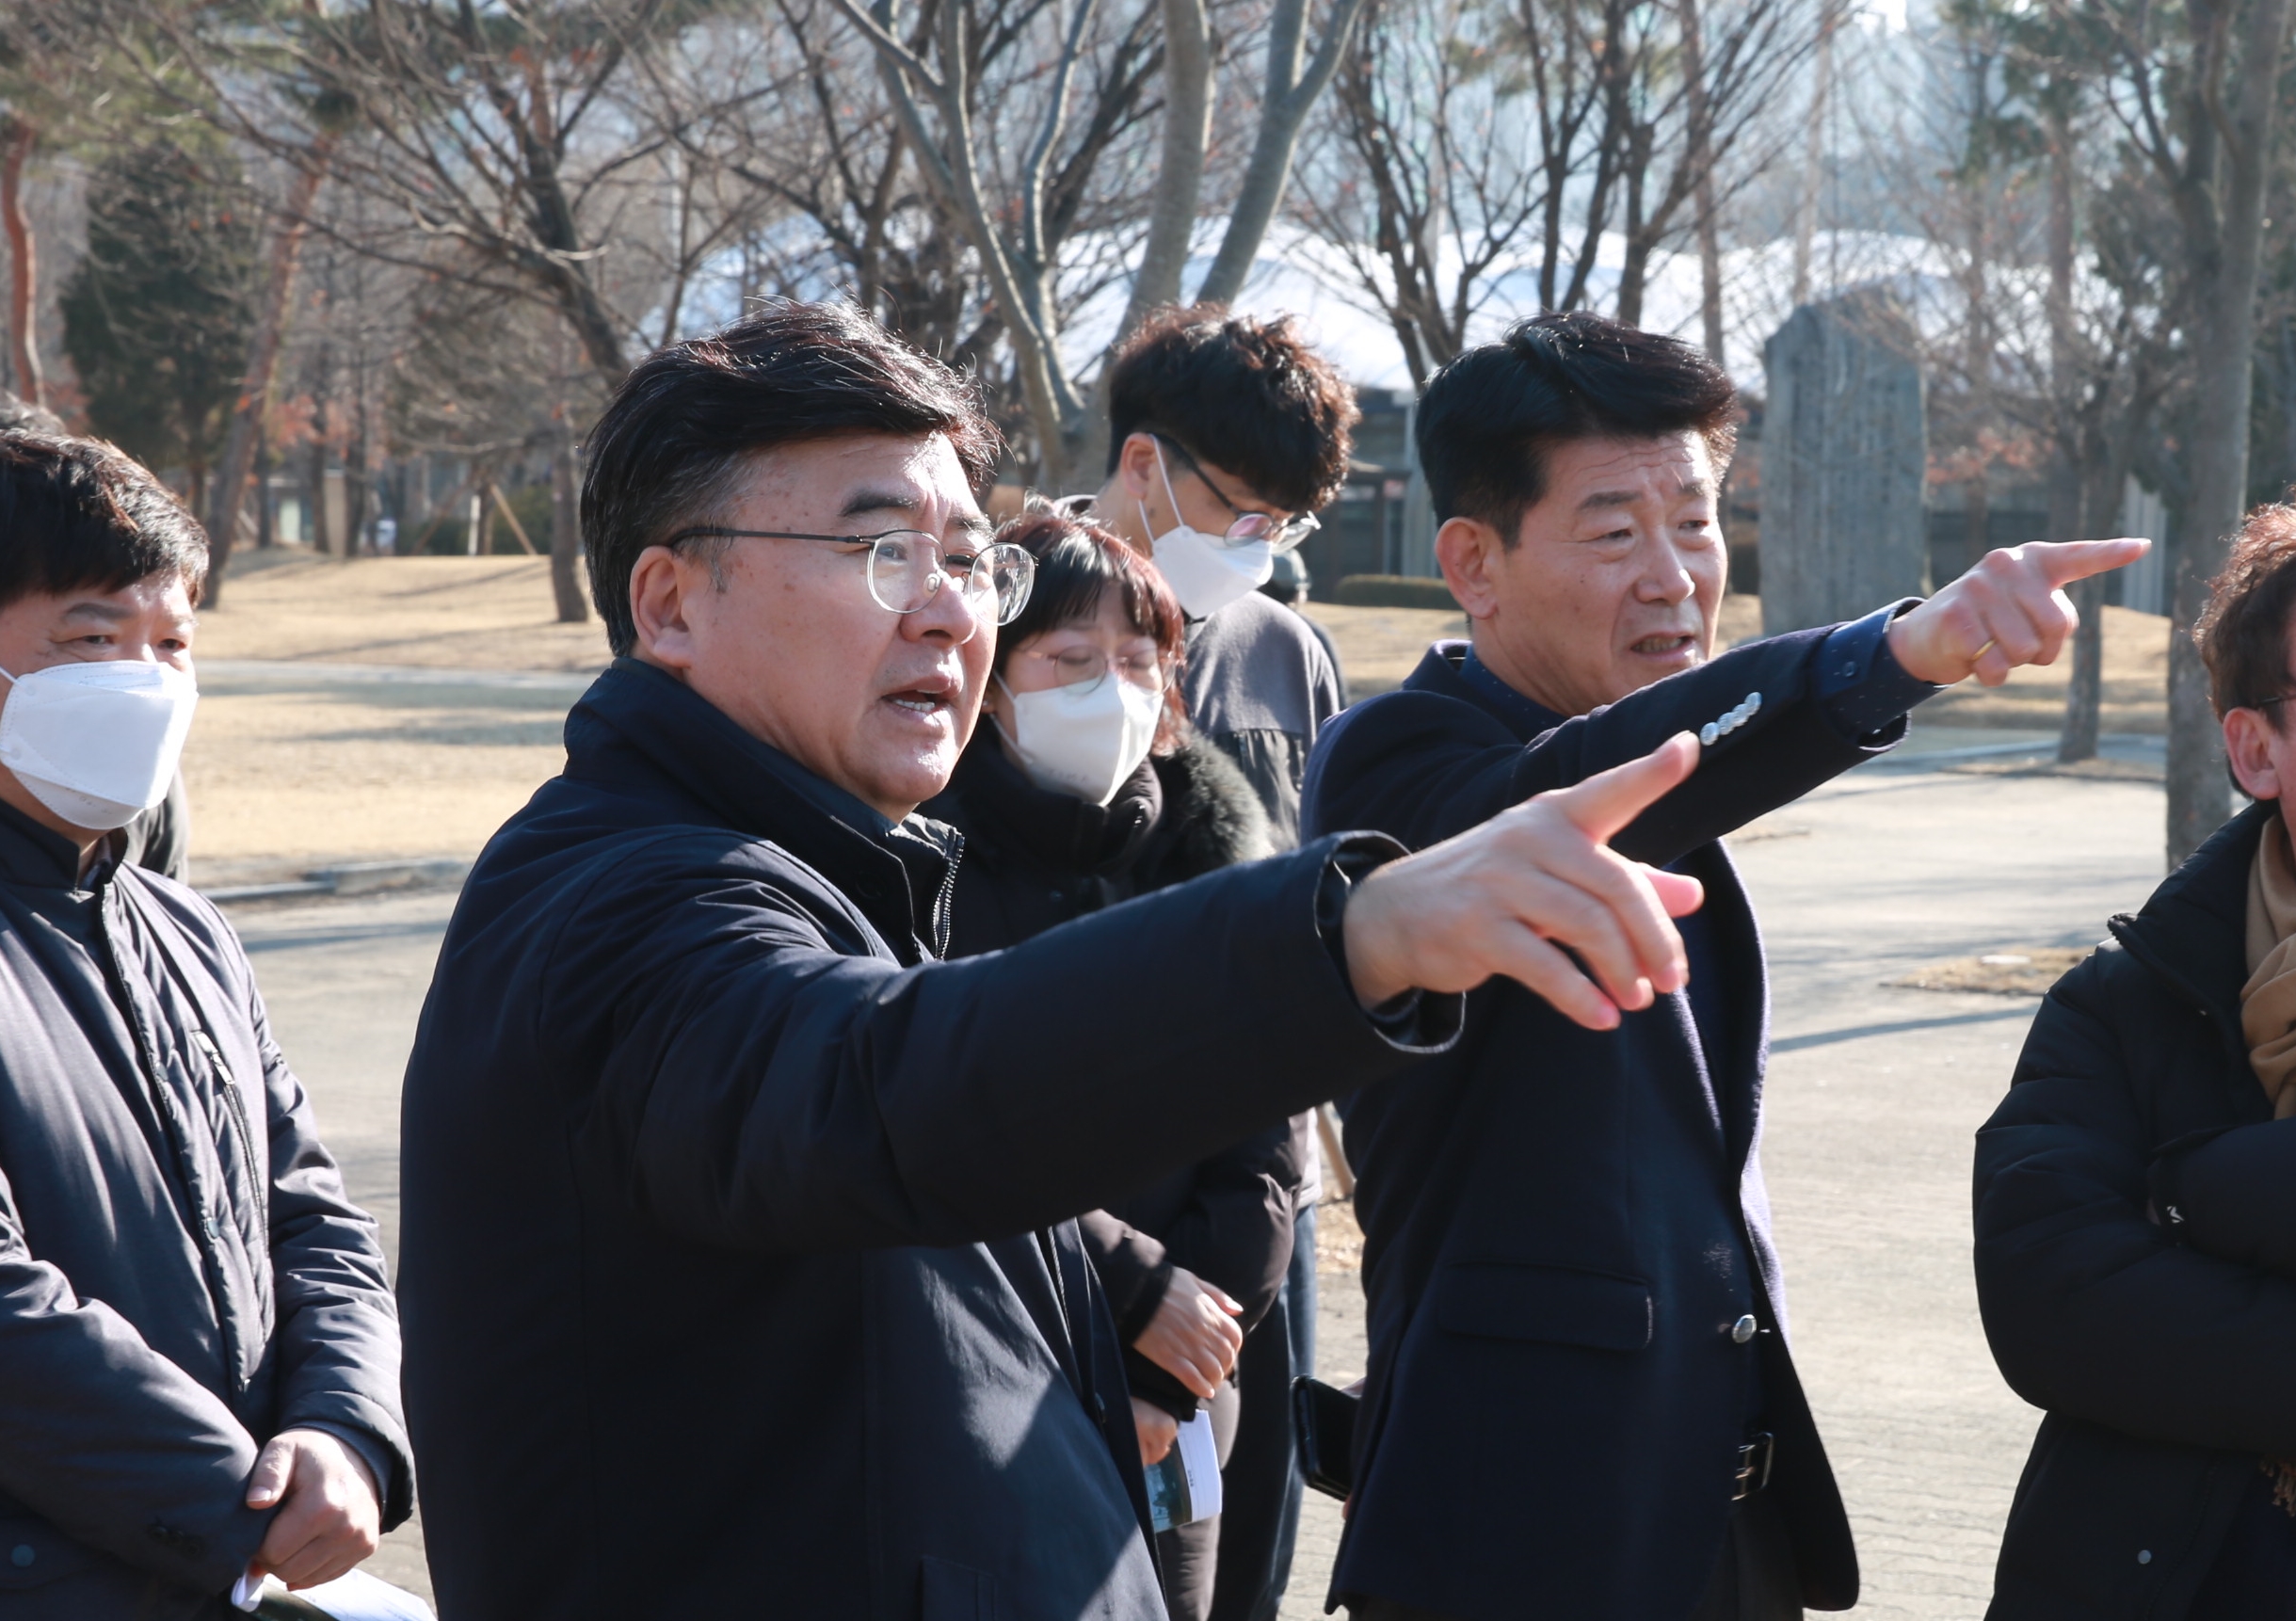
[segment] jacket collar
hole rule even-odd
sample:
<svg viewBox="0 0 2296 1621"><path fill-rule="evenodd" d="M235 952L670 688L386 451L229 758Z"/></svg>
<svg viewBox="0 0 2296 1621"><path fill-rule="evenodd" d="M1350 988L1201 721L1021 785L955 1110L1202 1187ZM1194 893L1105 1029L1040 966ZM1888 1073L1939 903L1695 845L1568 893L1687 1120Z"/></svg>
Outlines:
<svg viewBox="0 0 2296 1621"><path fill-rule="evenodd" d="M1039 788L1006 757L992 730L984 727L961 759L952 786L963 800L975 839L1025 852L1033 860L1060 873L1104 876L1126 870L1136 859L1164 811L1163 791L1152 762L1145 761L1104 808L1069 794Z"/></svg>
<svg viewBox="0 0 2296 1621"><path fill-rule="evenodd" d="M1555 713L1512 688L1477 658L1469 640L1446 640L1434 643L1403 685L1407 689L1436 692L1469 701L1499 720L1526 744L1570 718Z"/></svg>
<svg viewBox="0 0 2296 1621"><path fill-rule="evenodd" d="M2124 947L2192 1003L2210 1012L2237 1036L2240 988L2246 983L2245 923L2249 874L2262 832L2278 808L2276 801L2259 801L2228 821L2157 888L2137 914L2114 916L2108 926Z"/></svg>
<svg viewBox="0 0 2296 1621"><path fill-rule="evenodd" d="M780 845L838 887L907 962L939 954L947 944L949 897L963 841L954 830L914 815L898 824L749 733L672 675L642 662L622 657L603 671L574 707L567 721L568 777L654 801L657 819L698 818Z"/></svg>
<svg viewBox="0 0 2296 1621"><path fill-rule="evenodd" d="M111 866L111 852L117 848L117 837L107 836L104 848L83 878L79 846L36 821L14 807L0 802L0 882L28 887L78 892L96 889Z"/></svg>

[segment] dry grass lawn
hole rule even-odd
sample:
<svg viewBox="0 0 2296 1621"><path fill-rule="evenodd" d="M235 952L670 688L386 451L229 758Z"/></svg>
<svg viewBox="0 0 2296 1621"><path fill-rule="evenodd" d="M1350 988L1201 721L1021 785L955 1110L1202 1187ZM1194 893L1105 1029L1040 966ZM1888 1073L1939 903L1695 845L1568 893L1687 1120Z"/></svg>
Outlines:
<svg viewBox="0 0 2296 1621"><path fill-rule="evenodd" d="M222 605L203 613L198 638L204 697L185 765L193 801L195 859L202 884L249 881L345 861L472 854L561 763L560 725L584 676L607 662L601 627L555 623L545 559L435 557L339 561L281 549L238 554ZM1309 611L1332 633L1357 698L1392 688L1417 664L1430 640L1465 634L1462 615L1436 610L1317 605ZM2108 609L2106 730L2143 731L2162 729L2166 621ZM1933 701L1924 715L1954 725L2054 728L2063 710L2063 669L2020 672L2001 692L1958 691ZM1758 601L1726 598L1721 633L1726 644L1758 634ZM530 688L458 680L460 671L558 671L569 679ZM401 666L408 680L350 679L320 666ZM243 659L274 664L261 678L230 666Z"/></svg>
<svg viewBox="0 0 2296 1621"><path fill-rule="evenodd" d="M610 657L598 621L565 626L556 622L546 557L328 558L295 547L235 553L221 605L203 610L196 645L201 657L490 669L593 671Z"/></svg>

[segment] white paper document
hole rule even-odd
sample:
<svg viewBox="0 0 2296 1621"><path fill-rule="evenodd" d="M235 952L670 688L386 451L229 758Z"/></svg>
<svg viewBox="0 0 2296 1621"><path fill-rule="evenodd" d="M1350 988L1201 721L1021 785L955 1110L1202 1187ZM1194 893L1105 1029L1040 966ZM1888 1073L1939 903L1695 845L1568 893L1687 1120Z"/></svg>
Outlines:
<svg viewBox="0 0 2296 1621"><path fill-rule="evenodd" d="M1146 1474L1152 1526L1159 1533L1220 1514L1222 1506L1222 1484L1210 1413L1200 1410L1179 1426L1177 1441L1162 1461L1147 1469Z"/></svg>
<svg viewBox="0 0 2296 1621"><path fill-rule="evenodd" d="M232 1603L243 1611L258 1614L265 1597L291 1597L313 1607L334 1621L437 1621L431 1608L415 1596L356 1569L337 1580L296 1591L292 1594L273 1577L255 1580L243 1577L232 1594Z"/></svg>

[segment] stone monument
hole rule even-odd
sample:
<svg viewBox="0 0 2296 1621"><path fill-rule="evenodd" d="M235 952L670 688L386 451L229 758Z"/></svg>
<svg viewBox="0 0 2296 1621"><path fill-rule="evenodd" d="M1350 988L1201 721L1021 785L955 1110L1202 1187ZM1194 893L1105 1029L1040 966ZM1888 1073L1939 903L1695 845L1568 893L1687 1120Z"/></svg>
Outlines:
<svg viewBox="0 0 2296 1621"><path fill-rule="evenodd" d="M1908 356L1903 317L1883 298L1854 295L1798 308L1765 345L1768 395L1760 442L1760 591L1764 634L1837 622L1929 588L1923 501L1926 469L1925 397L1921 372Z"/></svg>

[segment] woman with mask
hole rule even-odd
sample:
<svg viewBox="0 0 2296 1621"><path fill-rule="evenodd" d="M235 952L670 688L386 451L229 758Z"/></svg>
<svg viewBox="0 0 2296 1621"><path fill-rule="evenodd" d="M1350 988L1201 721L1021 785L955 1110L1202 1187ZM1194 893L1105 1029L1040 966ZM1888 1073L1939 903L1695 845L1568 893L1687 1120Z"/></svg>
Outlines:
<svg viewBox="0 0 2296 1621"><path fill-rule="evenodd" d="M1001 633L982 720L947 791L923 810L965 833L953 909L951 956L1001 949L1074 917L1271 851L1265 814L1239 770L1189 730L1177 688L1185 625L1178 602L1153 567L1109 532L1054 511L1032 511L1000 535L1036 558L1036 585L1022 614ZM1291 1189L1300 1181L1293 1133L1283 1124L1082 1223L1124 1341L1144 1463L1159 1461L1172 1446L1177 1425L1204 1408L1224 1464L1240 1404L1230 1377L1244 1339L1273 1301L1290 1262L1293 1226ZM1217 1517L1185 1523L1158 1536L1168 1605L1176 1621L1201 1621L1212 1604ZM1110 987L1112 1017L1126 987Z"/></svg>

